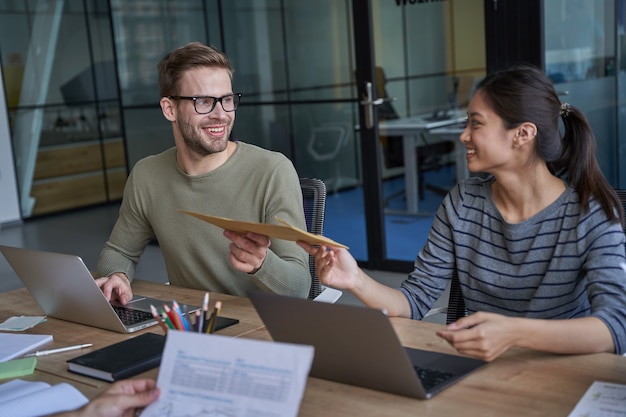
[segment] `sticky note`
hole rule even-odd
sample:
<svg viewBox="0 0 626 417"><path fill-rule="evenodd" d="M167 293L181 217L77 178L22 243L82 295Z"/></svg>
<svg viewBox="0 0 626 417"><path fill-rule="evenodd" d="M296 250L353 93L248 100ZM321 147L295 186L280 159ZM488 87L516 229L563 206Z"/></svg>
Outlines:
<svg viewBox="0 0 626 417"><path fill-rule="evenodd" d="M37 357L28 357L30 358L16 359L0 363L0 379L14 378L16 377L33 374L37 361Z"/></svg>

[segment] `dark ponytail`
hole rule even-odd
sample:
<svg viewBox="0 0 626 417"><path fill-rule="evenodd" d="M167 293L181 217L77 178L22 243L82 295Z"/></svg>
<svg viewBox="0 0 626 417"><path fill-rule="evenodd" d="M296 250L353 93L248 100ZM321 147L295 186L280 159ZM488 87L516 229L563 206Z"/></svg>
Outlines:
<svg viewBox="0 0 626 417"><path fill-rule="evenodd" d="M560 160L552 164L555 170L564 170L569 182L576 190L579 196L583 209L588 210L591 196L596 198L611 221L618 221L623 224L623 211L621 203L614 190L602 173L597 161L595 152L596 140L585 114L577 108L563 102L561 113L564 129L562 141L563 150ZM617 207L617 216L614 214Z"/></svg>

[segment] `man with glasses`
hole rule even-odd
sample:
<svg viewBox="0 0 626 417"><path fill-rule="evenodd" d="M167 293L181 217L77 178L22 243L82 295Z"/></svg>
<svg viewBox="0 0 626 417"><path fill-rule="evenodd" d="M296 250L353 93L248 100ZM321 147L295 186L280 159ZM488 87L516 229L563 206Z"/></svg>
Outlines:
<svg viewBox="0 0 626 417"><path fill-rule="evenodd" d="M162 114L172 125L175 146L157 155L149 156L136 163L127 181L118 219L101 253L97 268L98 284L107 298L126 304L132 297L130 283L141 254L150 241L156 237L163 254L170 284L242 296L253 290L263 290L292 296L307 297L311 282L308 266L308 254L292 242L270 239L266 236L250 233L243 235L224 230L179 212L183 210L253 222L276 223L276 217L302 229L306 228L302 205L302 197L298 175L291 161L279 153L266 150L244 142L229 140L241 94L232 91L232 68L226 55L201 43L194 42L174 50L165 56L158 65Z"/></svg>

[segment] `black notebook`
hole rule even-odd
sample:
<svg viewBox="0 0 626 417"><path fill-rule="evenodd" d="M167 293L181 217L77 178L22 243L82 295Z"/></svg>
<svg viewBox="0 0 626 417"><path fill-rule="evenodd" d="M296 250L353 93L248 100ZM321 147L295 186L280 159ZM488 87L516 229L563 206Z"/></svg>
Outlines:
<svg viewBox="0 0 626 417"><path fill-rule="evenodd" d="M159 366L166 338L162 335L151 333L146 333L88 353L67 361L69 365L68 371L111 382L128 378Z"/></svg>

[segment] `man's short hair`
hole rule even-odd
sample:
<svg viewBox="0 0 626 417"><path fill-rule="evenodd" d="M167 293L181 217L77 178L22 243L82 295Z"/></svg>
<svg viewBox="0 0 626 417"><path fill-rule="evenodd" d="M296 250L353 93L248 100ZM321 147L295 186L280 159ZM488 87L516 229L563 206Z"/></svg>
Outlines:
<svg viewBox="0 0 626 417"><path fill-rule="evenodd" d="M233 70L227 56L213 47L204 44L200 42L192 42L173 50L163 57L157 66L159 79L160 96L163 97L174 95L179 95L179 82L183 75L188 71L195 68L214 67L226 69L232 81Z"/></svg>

